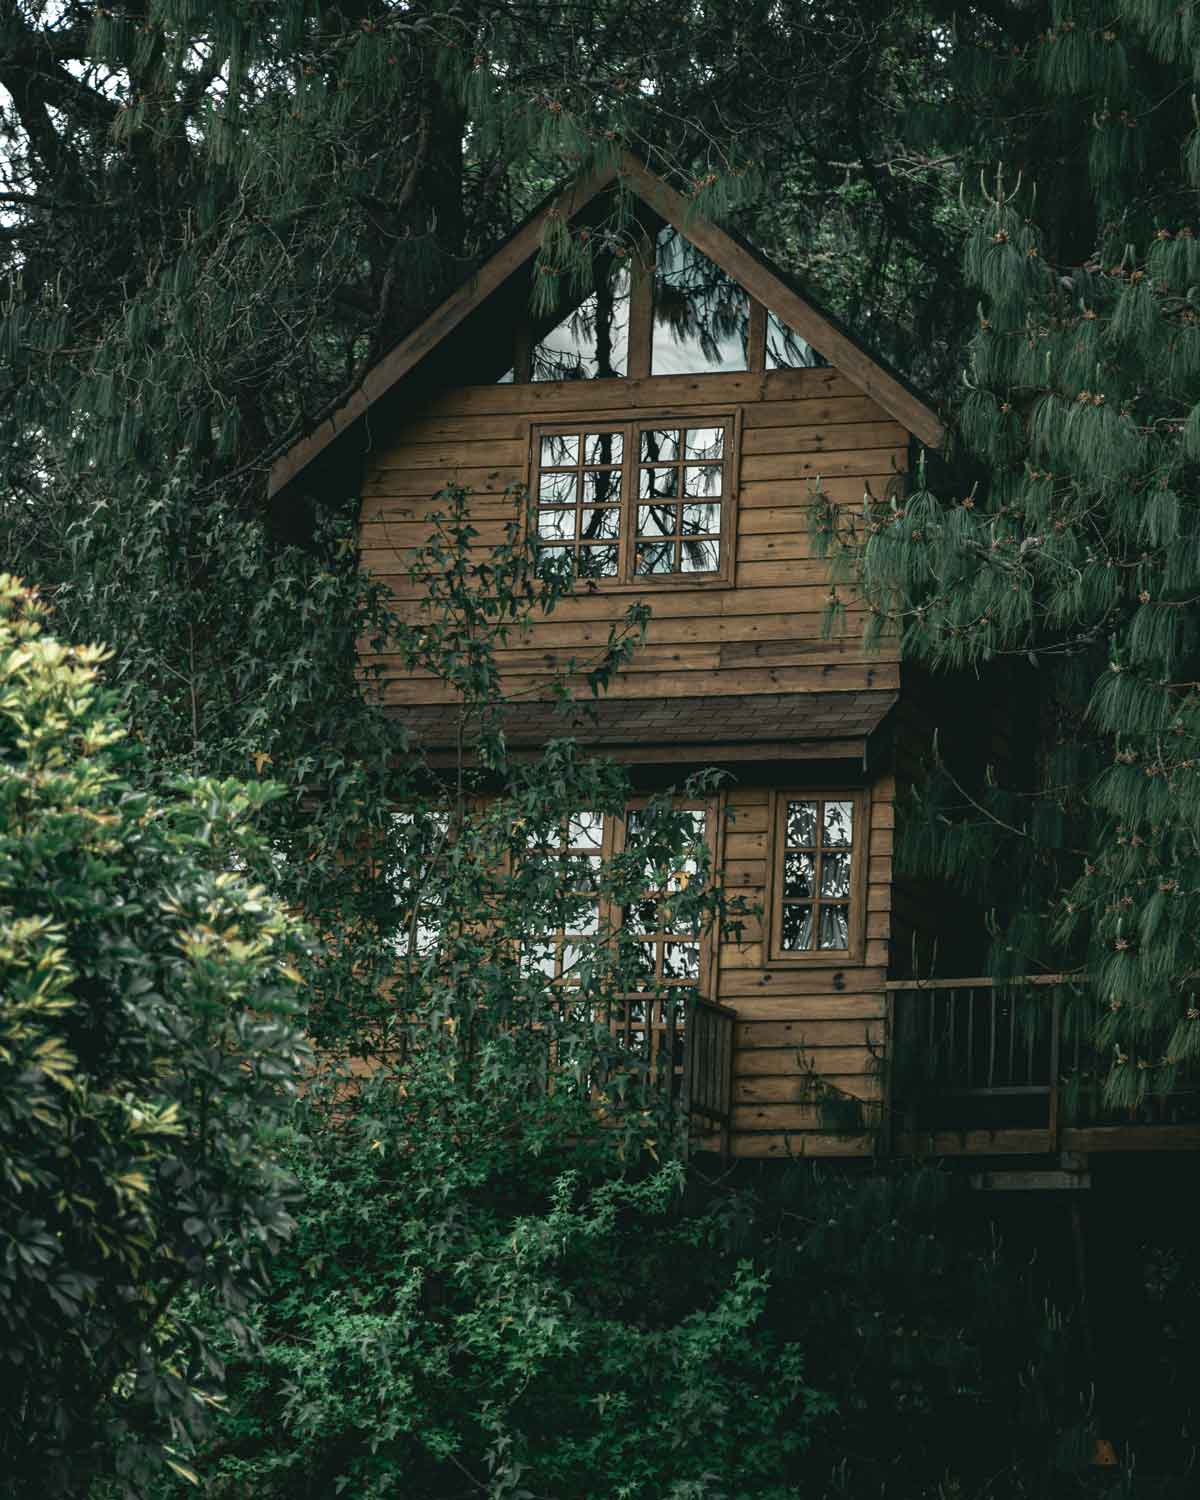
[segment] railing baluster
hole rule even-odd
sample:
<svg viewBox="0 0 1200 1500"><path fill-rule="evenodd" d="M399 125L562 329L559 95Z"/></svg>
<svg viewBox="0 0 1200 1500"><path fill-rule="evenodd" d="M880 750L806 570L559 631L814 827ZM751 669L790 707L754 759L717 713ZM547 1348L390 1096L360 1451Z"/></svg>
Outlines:
<svg viewBox="0 0 1200 1500"><path fill-rule="evenodd" d="M1016 1038L1016 1004L1010 993L1006 991L1007 1018L1008 1024L1008 1057L1006 1082L1011 1085L1016 1083L1014 1061L1014 1053Z"/></svg>

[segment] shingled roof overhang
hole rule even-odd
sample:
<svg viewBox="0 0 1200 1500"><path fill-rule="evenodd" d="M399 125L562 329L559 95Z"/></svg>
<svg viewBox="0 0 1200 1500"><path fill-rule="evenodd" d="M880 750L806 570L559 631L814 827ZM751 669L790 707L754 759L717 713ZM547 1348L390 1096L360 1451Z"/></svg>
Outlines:
<svg viewBox="0 0 1200 1500"><path fill-rule="evenodd" d="M601 195L618 179L817 351L925 445L939 448L945 432L934 410L895 372L869 353L783 271L745 241L696 214L687 200L629 153L616 165L576 180L537 209L477 271L367 372L358 388L274 463L268 480L272 498L293 483L314 461L348 445L360 456L372 447L372 427L385 427L398 408L402 388L413 382L420 392L471 381L462 377L480 348L497 347L497 331L515 327L528 312L530 274L548 218L557 212L575 223L600 214ZM481 381L498 378L504 368L473 377Z"/></svg>
<svg viewBox="0 0 1200 1500"><path fill-rule="evenodd" d="M894 689L870 689L847 692L662 697L654 699L604 698L562 706L547 700L509 705L502 723L510 752L535 755L552 739L569 737L584 748L620 759L668 763L675 771L693 764L747 764L755 761L847 763L866 771L871 747L898 696ZM455 705L421 705L392 709L432 766L447 765L454 757L459 715Z"/></svg>

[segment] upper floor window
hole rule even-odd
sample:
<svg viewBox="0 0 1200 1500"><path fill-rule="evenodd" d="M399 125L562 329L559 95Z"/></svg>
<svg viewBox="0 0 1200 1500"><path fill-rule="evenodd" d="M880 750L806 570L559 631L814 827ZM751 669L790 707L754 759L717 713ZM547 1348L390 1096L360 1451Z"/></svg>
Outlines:
<svg viewBox="0 0 1200 1500"><path fill-rule="evenodd" d="M862 797L850 792L817 793L807 792L779 792L775 798L771 908L771 958L776 959L848 958L861 947L864 861L864 813Z"/></svg>
<svg viewBox="0 0 1200 1500"><path fill-rule="evenodd" d="M580 579L636 583L685 576L696 582L728 579L732 547L731 491L733 422L730 417L703 417L688 425L658 419L591 426L578 424L535 431L534 485L539 543L544 558L571 566Z"/></svg>

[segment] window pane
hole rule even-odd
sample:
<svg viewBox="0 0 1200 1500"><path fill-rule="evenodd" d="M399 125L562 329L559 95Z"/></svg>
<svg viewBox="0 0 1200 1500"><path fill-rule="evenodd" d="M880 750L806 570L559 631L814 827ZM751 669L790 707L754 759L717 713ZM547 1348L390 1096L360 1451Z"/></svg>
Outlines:
<svg viewBox="0 0 1200 1500"><path fill-rule="evenodd" d="M822 842L825 847L849 847L852 842L852 803L845 801L825 803L824 829Z"/></svg>
<svg viewBox="0 0 1200 1500"><path fill-rule="evenodd" d="M712 540L699 540L685 539L682 548L682 571L691 573L714 572L719 569L719 542Z"/></svg>
<svg viewBox="0 0 1200 1500"><path fill-rule="evenodd" d="M539 549L538 562L539 570L547 574L556 574L567 568L568 561L572 556L572 550L562 546L544 546Z"/></svg>
<svg viewBox="0 0 1200 1500"><path fill-rule="evenodd" d="M691 460L720 460L723 456L724 429L720 427L710 427L687 430L684 457Z"/></svg>
<svg viewBox="0 0 1200 1500"><path fill-rule="evenodd" d="M657 902L652 900L638 902L624 909L624 925L633 935L646 936L652 935L660 931Z"/></svg>
<svg viewBox="0 0 1200 1500"><path fill-rule="evenodd" d="M616 545L598 545L580 546L578 553L578 572L580 577L591 578L616 576L618 563L618 549Z"/></svg>
<svg viewBox="0 0 1200 1500"><path fill-rule="evenodd" d="M580 538L588 540L616 539L619 535L619 510L614 507L595 510L587 509L580 511Z"/></svg>
<svg viewBox="0 0 1200 1500"><path fill-rule="evenodd" d="M540 537L556 539L574 539L576 510L541 510L538 516L538 533Z"/></svg>
<svg viewBox="0 0 1200 1500"><path fill-rule="evenodd" d="M619 470L590 470L583 473L583 504L618 503L621 496L621 474Z"/></svg>
<svg viewBox="0 0 1200 1500"><path fill-rule="evenodd" d="M539 487L539 503L543 505L561 505L574 504L576 497L576 478L575 474L543 473L540 478Z"/></svg>
<svg viewBox="0 0 1200 1500"><path fill-rule="evenodd" d="M699 948L697 944L689 943L668 942L663 945L663 979L696 979L699 975Z"/></svg>
<svg viewBox="0 0 1200 1500"><path fill-rule="evenodd" d="M541 456L540 461L542 466L565 466L577 464L579 455L579 438L574 435L554 435L541 438Z"/></svg>
<svg viewBox="0 0 1200 1500"><path fill-rule="evenodd" d="M843 905L836 906L822 906L820 910L820 927L818 945L819 949L848 950L848 907Z"/></svg>
<svg viewBox="0 0 1200 1500"><path fill-rule="evenodd" d="M690 535L715 533L720 531L720 506L716 504L688 504L683 507L683 516L682 531L685 536Z"/></svg>
<svg viewBox="0 0 1200 1500"><path fill-rule="evenodd" d="M850 893L850 854L825 854L822 861L821 872L820 892L823 897L848 897Z"/></svg>
<svg viewBox="0 0 1200 1500"><path fill-rule="evenodd" d="M605 267L597 266L597 273L605 282L602 297L593 292L546 334L532 351L531 376L534 381L552 381L587 378L610 378L624 375L627 367L629 276L626 266L611 263Z"/></svg>
<svg viewBox="0 0 1200 1500"><path fill-rule="evenodd" d="M816 843L816 815L817 805L815 801L789 801L787 807L786 827L787 845L795 847L814 847Z"/></svg>
<svg viewBox="0 0 1200 1500"><path fill-rule="evenodd" d="M803 951L811 948L812 930L812 906L796 904L785 904L783 908L782 928L782 948L788 951Z"/></svg>
<svg viewBox="0 0 1200 1500"><path fill-rule="evenodd" d="M595 902L582 903L572 914L566 926L566 931L574 936L587 935L595 935L598 931L598 907Z"/></svg>
<svg viewBox="0 0 1200 1500"><path fill-rule="evenodd" d="M784 897L807 899L812 897L814 893L815 855L798 853L788 851L785 856Z"/></svg>
<svg viewBox="0 0 1200 1500"><path fill-rule="evenodd" d="M677 512L674 506L665 505L661 506L639 506L638 511L637 526L638 536L655 537L674 536L676 529L676 518Z"/></svg>
<svg viewBox="0 0 1200 1500"><path fill-rule="evenodd" d="M639 575L669 573L674 570L674 542L660 542L658 543L639 543L637 548L636 571Z"/></svg>
<svg viewBox="0 0 1200 1500"><path fill-rule="evenodd" d="M720 496L722 489L722 466L717 464L690 466L685 469L684 492L687 495L707 498Z"/></svg>
<svg viewBox="0 0 1200 1500"><path fill-rule="evenodd" d="M641 435L641 458L643 462L669 462L679 457L679 431L670 430L644 431Z"/></svg>
<svg viewBox="0 0 1200 1500"><path fill-rule="evenodd" d="M640 498L674 497L678 494L679 472L676 468L653 469L643 468L640 472L639 492Z"/></svg>
<svg viewBox="0 0 1200 1500"><path fill-rule="evenodd" d="M623 433L619 432L587 433L584 438L584 462L588 464L620 464L623 456Z"/></svg>
<svg viewBox="0 0 1200 1500"><path fill-rule="evenodd" d="M749 300L747 292L669 225L657 236L651 367L653 375L745 371Z"/></svg>
<svg viewBox="0 0 1200 1500"><path fill-rule="evenodd" d="M574 848L592 848L597 849L601 848L603 821L602 816L599 812L582 811L570 817L568 829L568 844Z"/></svg>
<svg viewBox="0 0 1200 1500"><path fill-rule="evenodd" d="M810 367L823 362L807 342L785 324L772 312L768 310L766 326L766 369L802 367Z"/></svg>

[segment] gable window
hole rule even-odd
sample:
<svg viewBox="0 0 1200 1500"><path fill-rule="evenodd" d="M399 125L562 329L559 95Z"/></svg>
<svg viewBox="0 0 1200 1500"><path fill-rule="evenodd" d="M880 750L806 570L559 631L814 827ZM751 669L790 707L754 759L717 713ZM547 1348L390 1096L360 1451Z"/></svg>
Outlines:
<svg viewBox="0 0 1200 1500"><path fill-rule="evenodd" d="M847 959L861 949L865 839L864 801L857 792L777 792L773 819L771 912L771 957L775 960Z"/></svg>
<svg viewBox="0 0 1200 1500"><path fill-rule="evenodd" d="M674 228L666 225L656 237L651 366L653 375L678 374L729 373L748 370L748 342L750 299L747 292Z"/></svg>
<svg viewBox="0 0 1200 1500"><path fill-rule="evenodd" d="M537 530L541 555L550 563L570 566L578 578L628 583L687 577L690 582L729 581L732 561L732 418L707 416L686 425L661 419L603 425L542 428L535 430L533 489L537 504Z"/></svg>

